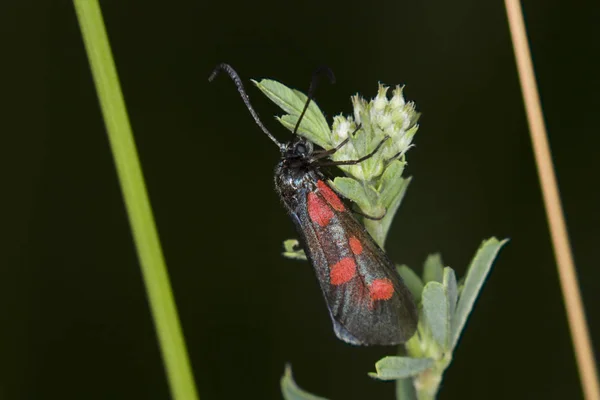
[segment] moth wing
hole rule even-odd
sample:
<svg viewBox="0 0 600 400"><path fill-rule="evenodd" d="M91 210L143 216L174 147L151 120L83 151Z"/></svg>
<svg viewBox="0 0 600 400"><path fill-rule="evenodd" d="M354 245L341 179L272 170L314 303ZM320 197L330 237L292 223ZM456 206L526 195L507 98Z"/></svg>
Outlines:
<svg viewBox="0 0 600 400"><path fill-rule="evenodd" d="M396 271L395 266L385 253L375 242L371 236L349 211L345 212L336 212L336 216L349 234L348 243L351 239L359 242L363 250L358 254L353 254L357 268L356 277L345 284L331 287L330 297L336 297L343 300L336 302L336 307L331 308L332 317L339 326L340 333L346 331L361 341L367 344L389 345L403 343L410 339L417 329L418 315L414 300L410 292Z"/></svg>
<svg viewBox="0 0 600 400"><path fill-rule="evenodd" d="M305 250L314 268L330 313L336 335L344 341L359 345L393 345L405 342L415 333L417 324L417 311L411 294L395 270L394 265L352 214L338 203L334 201L335 208L330 205L331 193L324 194L318 191L304 193L292 214L304 245ZM362 248L358 254L350 245L351 238L359 243Z"/></svg>
<svg viewBox="0 0 600 400"><path fill-rule="evenodd" d="M337 311L332 317L349 332L361 332L363 339L370 344L381 344L385 345L403 343L412 337L417 328L418 314L413 296L398 274L393 263L365 229L350 212L336 212L336 216L344 227L355 236L350 236L359 241L362 248L361 254L354 254L357 267L357 279L350 280L347 288L343 285L333 287L333 297L339 291L350 292L342 295L344 302L338 306ZM360 300L356 303L356 293Z"/></svg>

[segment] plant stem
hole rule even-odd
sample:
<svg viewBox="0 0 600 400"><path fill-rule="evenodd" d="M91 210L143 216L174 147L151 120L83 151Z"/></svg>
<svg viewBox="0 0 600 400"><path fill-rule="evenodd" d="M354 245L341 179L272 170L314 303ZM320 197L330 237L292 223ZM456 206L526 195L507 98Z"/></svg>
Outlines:
<svg viewBox="0 0 600 400"><path fill-rule="evenodd" d="M103 21L100 7L97 0L74 0L75 8L82 33L107 130L112 151L136 247L165 366L173 400L191 400L198 399L193 377L162 252L134 141Z"/></svg>
<svg viewBox="0 0 600 400"><path fill-rule="evenodd" d="M572 339L583 392L587 400L600 400L600 385L594 357L594 351L591 341L570 244L549 145L529 47L527 39L524 18L519 0L505 0L505 4L525 106L533 148L554 250L560 282Z"/></svg>

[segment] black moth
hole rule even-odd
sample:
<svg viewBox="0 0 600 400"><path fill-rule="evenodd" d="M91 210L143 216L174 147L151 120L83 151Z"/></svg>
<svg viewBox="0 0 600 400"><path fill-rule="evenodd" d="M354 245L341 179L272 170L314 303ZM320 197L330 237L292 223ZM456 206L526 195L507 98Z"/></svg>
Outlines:
<svg viewBox="0 0 600 400"><path fill-rule="evenodd" d="M347 143L347 139L331 150L314 150L313 143L295 133L311 101L318 70L313 77L306 103L289 142L285 144L279 142L264 126L251 105L238 74L228 64L219 64L212 72L209 81L213 80L220 71L225 71L235 83L243 100L256 122L263 131L280 149L282 157L275 170L275 186L297 229L301 243L309 260L314 268L328 308L337 337L346 342L357 345L393 345L405 342L416 332L418 318L416 307L412 295L395 270L395 266L329 185L328 180L320 170L322 166L350 165L359 163L374 155L383 144L385 138L374 151L357 160L343 161L332 161L327 158ZM333 74L327 69L332 81Z"/></svg>

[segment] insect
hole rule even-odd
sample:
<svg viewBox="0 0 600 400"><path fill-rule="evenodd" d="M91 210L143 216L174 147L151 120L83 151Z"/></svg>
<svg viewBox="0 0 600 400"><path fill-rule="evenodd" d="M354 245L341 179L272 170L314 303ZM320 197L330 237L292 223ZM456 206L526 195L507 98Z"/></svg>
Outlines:
<svg viewBox="0 0 600 400"><path fill-rule="evenodd" d="M318 70L313 75L307 100L290 139L287 143L281 143L268 131L251 105L241 80L235 70L227 64L218 64L209 77L210 82L222 71L226 72L235 84L245 104L258 126L280 149L281 159L275 169L275 186L288 213L294 222L303 248L315 271L332 320L335 334L341 340L356 345L393 345L405 342L415 333L418 319L415 303L410 292L396 271L393 263L354 216L351 210L332 188L321 168L326 166L351 165L359 163L373 156L385 142L386 138L370 153L356 160L334 161L328 158L345 145L349 138L330 150L315 149L312 142L297 134L298 127L312 99ZM327 68L330 79L334 80L332 72Z"/></svg>

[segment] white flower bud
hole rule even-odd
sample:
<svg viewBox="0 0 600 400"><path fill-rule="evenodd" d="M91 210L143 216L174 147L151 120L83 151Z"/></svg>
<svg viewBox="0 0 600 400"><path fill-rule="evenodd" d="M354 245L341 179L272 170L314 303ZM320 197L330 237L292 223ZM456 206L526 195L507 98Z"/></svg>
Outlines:
<svg viewBox="0 0 600 400"><path fill-rule="evenodd" d="M396 109L403 107L406 103L403 95L403 87L397 85L393 91L393 96L391 100L390 99L390 104L391 108Z"/></svg>
<svg viewBox="0 0 600 400"><path fill-rule="evenodd" d="M380 84L379 87L378 93L374 100L373 99L371 103L372 105L372 109L376 111L383 111L387 105L388 103L387 95L388 87L384 86Z"/></svg>

